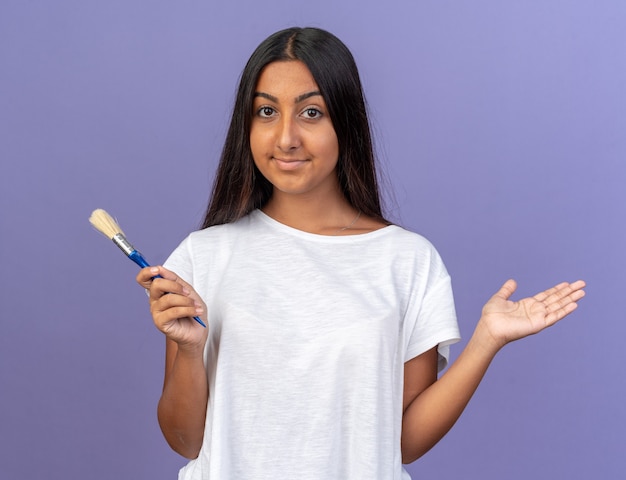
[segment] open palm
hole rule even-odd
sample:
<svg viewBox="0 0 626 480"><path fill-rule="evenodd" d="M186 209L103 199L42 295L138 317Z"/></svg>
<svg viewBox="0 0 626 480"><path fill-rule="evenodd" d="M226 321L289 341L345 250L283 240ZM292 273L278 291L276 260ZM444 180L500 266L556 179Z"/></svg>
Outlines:
<svg viewBox="0 0 626 480"><path fill-rule="evenodd" d="M577 303L585 294L583 289L586 284L582 281L577 281L572 283L564 282L535 295L518 301L509 300L517 287L515 280L508 280L500 289L484 306L481 319L493 340L500 347L512 341L537 333L559 321L577 308Z"/></svg>

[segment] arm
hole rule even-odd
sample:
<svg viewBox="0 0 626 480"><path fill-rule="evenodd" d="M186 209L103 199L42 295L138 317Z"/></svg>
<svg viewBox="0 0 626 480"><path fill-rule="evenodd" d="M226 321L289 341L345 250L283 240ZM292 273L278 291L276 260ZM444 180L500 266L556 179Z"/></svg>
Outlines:
<svg viewBox="0 0 626 480"><path fill-rule="evenodd" d="M584 282L563 283L529 298L516 302L508 300L516 288L515 281L509 280L502 287L486 304L476 328L465 349L440 379L424 386L424 380L417 379L415 373L428 369L428 365L436 369L436 358L421 355L405 364L405 406L402 433L402 454L404 463L410 463L428 451L445 435L458 419L474 393L497 352L507 343L538 332L562 319L577 308L577 303L584 295ZM407 391L414 391L407 399Z"/></svg>
<svg viewBox="0 0 626 480"><path fill-rule="evenodd" d="M197 458L202 444L208 395L208 382L203 360L203 353L208 331L191 318L196 315L203 315L207 308L192 287L173 273L161 267L149 267L141 270L137 277L137 282L145 288L149 288L151 311L155 325L166 335L166 360L163 392L158 405L158 417L160 426L165 438L173 450L187 458ZM156 275L163 277L151 280Z"/></svg>

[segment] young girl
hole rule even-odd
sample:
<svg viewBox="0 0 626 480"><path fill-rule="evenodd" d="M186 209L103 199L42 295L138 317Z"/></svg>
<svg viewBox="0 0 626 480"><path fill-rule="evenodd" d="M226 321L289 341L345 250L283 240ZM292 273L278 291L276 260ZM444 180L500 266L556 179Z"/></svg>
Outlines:
<svg viewBox="0 0 626 480"><path fill-rule="evenodd" d="M517 303L509 300L517 285L509 279L485 306L475 331L461 355L438 380L437 374L447 363L449 345L459 339L450 280L438 253L426 239L387 222L381 211L370 133L359 75L351 53L337 38L324 30L292 28L273 34L256 49L243 71L232 118L202 230L189 235L162 266L142 269L136 280L148 290L154 323L166 336L165 382L157 413L163 434L173 449L191 460L178 477L185 480L276 479L408 479L404 465L420 457L442 438L459 417L496 353L508 342L538 332L572 312L583 295L584 282L563 283ZM207 329L191 319L201 315Z"/></svg>

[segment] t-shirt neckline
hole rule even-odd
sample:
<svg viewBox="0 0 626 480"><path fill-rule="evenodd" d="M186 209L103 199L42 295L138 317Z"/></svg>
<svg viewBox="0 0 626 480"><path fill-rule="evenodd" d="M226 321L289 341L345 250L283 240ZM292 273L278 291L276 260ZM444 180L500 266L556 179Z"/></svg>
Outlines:
<svg viewBox="0 0 626 480"><path fill-rule="evenodd" d="M370 232L356 234L342 235L325 235L306 232L279 222L265 213L261 209L256 209L249 215L257 217L265 223L276 229L288 234L306 239L312 240L332 242L342 243L344 242L351 243L357 240L367 240L385 235L390 231L398 227L392 224Z"/></svg>

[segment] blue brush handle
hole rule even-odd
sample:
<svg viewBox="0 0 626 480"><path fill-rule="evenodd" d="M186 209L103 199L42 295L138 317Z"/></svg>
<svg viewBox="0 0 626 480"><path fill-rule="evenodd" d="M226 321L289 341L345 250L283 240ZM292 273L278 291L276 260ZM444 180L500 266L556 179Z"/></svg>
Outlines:
<svg viewBox="0 0 626 480"><path fill-rule="evenodd" d="M129 258L142 268L151 266L146 261L138 250L133 250L128 256ZM192 318L201 325L206 328L205 324L197 315ZM162 276L158 275L152 278L163 278Z"/></svg>

